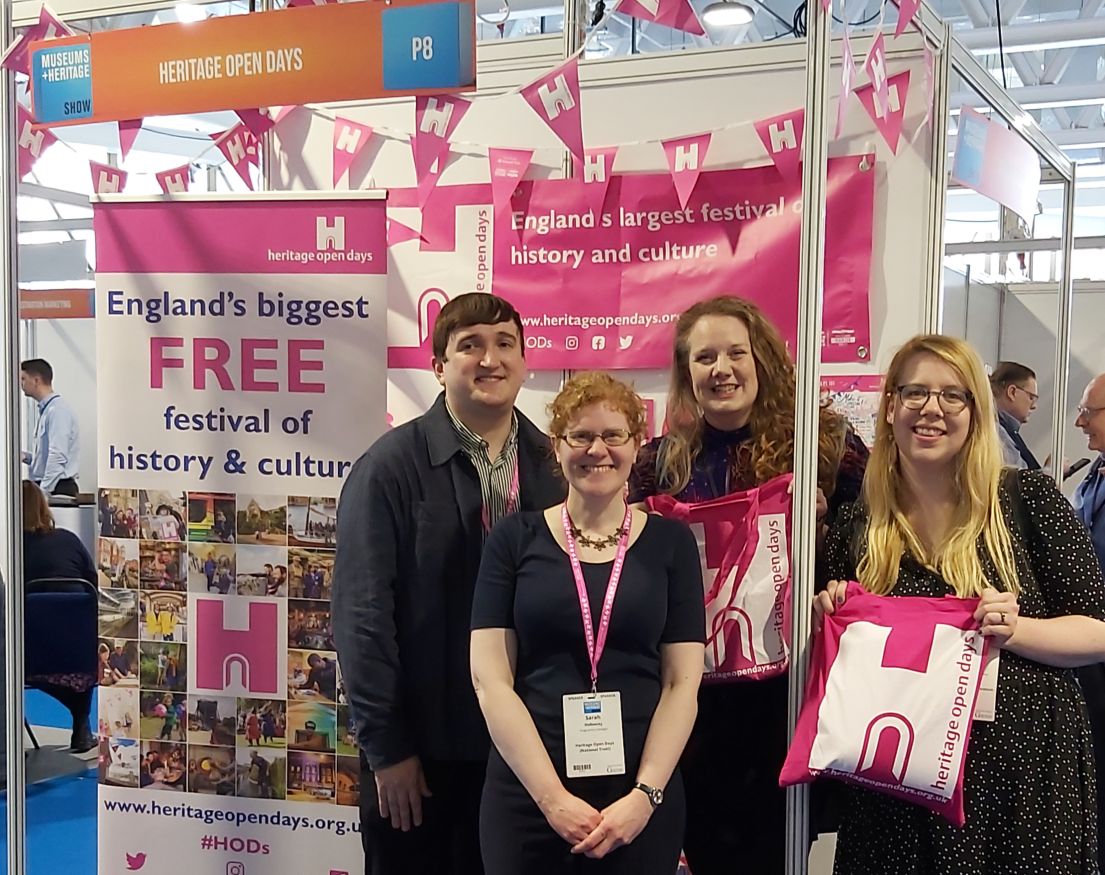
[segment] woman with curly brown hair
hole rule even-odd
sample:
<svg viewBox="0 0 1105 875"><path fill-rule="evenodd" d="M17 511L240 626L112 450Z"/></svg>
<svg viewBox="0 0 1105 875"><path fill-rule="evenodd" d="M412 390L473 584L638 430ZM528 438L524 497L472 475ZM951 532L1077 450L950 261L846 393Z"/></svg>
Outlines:
<svg viewBox="0 0 1105 875"><path fill-rule="evenodd" d="M696 503L751 489L793 469L795 370L779 332L754 304L736 297L724 296L702 301L684 312L677 323L667 410L667 433L642 447L630 481L629 501L638 502L658 494L670 494L681 502ZM686 854L694 875L727 875L738 870L764 875L783 872L785 845L785 795L776 782L786 751L787 676L704 685L699 692L699 715L681 762L687 797ZM868 451L843 418L826 408L821 413L818 453L818 517L822 520L858 497Z"/></svg>

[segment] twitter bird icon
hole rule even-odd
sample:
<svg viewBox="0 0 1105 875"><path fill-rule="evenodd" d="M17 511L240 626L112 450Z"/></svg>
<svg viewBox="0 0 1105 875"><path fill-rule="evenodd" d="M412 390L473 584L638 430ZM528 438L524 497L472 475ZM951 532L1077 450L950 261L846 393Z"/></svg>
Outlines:
<svg viewBox="0 0 1105 875"><path fill-rule="evenodd" d="M147 855L144 853L140 853L132 855L128 853L126 855L127 866L128 870L135 871L141 869L145 864Z"/></svg>

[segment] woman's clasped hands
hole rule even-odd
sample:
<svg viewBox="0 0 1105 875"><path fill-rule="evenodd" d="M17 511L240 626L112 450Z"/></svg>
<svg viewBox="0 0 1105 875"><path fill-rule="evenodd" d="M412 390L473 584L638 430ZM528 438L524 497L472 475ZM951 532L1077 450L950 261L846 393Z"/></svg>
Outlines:
<svg viewBox="0 0 1105 875"><path fill-rule="evenodd" d="M566 792L541 807L546 819L559 836L572 845L572 853L600 859L616 848L629 844L643 831L652 813L652 804L643 792L632 790L600 812L581 799Z"/></svg>

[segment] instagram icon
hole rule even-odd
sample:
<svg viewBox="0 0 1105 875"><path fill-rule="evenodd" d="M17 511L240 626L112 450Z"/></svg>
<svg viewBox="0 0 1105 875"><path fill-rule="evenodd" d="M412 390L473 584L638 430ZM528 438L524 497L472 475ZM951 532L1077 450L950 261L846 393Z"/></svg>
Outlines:
<svg viewBox="0 0 1105 875"><path fill-rule="evenodd" d="M246 871L245 864L241 862L228 862L226 866L226 875L245 875Z"/></svg>

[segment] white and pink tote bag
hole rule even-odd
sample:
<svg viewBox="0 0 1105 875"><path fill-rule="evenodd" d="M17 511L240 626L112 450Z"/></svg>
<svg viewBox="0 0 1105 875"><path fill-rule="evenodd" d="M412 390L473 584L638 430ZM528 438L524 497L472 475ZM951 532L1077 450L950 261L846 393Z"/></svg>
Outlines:
<svg viewBox="0 0 1105 875"><path fill-rule="evenodd" d="M776 477L758 488L702 503L681 503L669 496L656 496L647 500L651 510L689 524L698 542L705 589L706 631L706 660L704 682L756 680L778 675L788 670L790 646L790 608L791 474Z"/></svg>
<svg viewBox="0 0 1105 875"><path fill-rule="evenodd" d="M973 616L978 599L874 596L850 582L845 603L824 619L823 629L814 640L806 695L780 779L782 787L825 775L904 799L937 811L956 826L964 825L963 778L971 725L988 646Z"/></svg>

